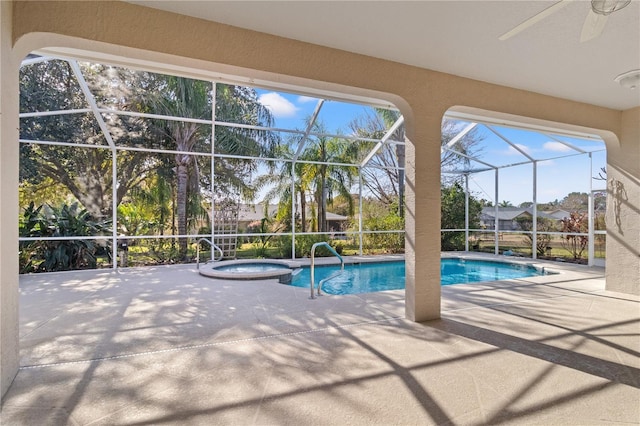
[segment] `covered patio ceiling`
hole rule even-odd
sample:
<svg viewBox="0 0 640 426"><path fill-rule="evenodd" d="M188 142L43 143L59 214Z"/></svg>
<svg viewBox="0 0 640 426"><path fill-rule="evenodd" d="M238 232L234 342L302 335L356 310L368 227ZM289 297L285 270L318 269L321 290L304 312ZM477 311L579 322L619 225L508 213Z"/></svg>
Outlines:
<svg viewBox="0 0 640 426"><path fill-rule="evenodd" d="M370 1L337 2L329 1L183 1L127 0L133 3L257 31L479 80L619 110L640 106L640 92L622 88L614 80L618 75L640 67L640 1L634 0L624 8L610 15L600 36L581 43L581 32L591 7L590 1L433 1L411 2L389 1L384 2ZM524 21L552 6L552 12L533 25L505 40L499 38Z"/></svg>

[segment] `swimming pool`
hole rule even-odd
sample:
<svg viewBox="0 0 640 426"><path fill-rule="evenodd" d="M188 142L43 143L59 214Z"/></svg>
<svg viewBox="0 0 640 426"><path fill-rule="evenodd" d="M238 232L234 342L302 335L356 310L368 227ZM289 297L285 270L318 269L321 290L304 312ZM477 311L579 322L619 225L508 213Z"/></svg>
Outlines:
<svg viewBox="0 0 640 426"><path fill-rule="evenodd" d="M323 292L330 294L352 294L401 289L405 289L405 261L395 261L393 262L365 263L345 265L345 272L325 282L322 288ZM544 272L528 265L480 260L471 260L455 258L441 259L441 285L448 285L529 277L545 274ZM315 286L320 281L339 271L339 266L315 266ZM306 267L292 279L291 285L308 288L310 284L310 269Z"/></svg>

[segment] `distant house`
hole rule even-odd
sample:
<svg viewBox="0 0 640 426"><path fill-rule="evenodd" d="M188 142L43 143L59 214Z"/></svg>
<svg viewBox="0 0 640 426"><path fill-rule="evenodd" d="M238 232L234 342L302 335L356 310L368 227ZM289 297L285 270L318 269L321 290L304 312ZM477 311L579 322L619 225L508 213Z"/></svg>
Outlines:
<svg viewBox="0 0 640 426"><path fill-rule="evenodd" d="M559 209L555 209L557 210L543 212L544 213L553 217L557 219L557 220L561 220L570 216L570 212L565 210ZM540 213L539 211L538 214Z"/></svg>
<svg viewBox="0 0 640 426"><path fill-rule="evenodd" d="M533 213L533 208L505 207L500 207L498 210L498 230L511 231L515 231L522 230L517 219L524 217L528 217L532 221ZM482 228L487 229L494 229L496 220L495 207L483 207L480 217L480 223ZM559 221L571 215L568 211L558 209L551 211L537 211L537 217L548 219L555 221Z"/></svg>
<svg viewBox="0 0 640 426"><path fill-rule="evenodd" d="M238 229L244 231L246 230L250 223L261 221L265 216L264 204L257 204L253 205L249 204L240 204L238 215ZM329 230L336 232L344 230L346 228L348 217L329 212L326 213ZM278 206L274 204L269 204L266 216L270 219L275 218L278 210ZM307 209L306 215L307 221L310 221L312 217L310 209Z"/></svg>

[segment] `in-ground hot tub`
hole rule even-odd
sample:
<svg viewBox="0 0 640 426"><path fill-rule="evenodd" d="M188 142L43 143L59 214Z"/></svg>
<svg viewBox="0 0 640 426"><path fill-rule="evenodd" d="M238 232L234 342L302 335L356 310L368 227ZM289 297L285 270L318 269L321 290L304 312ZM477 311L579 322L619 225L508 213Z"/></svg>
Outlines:
<svg viewBox="0 0 640 426"><path fill-rule="evenodd" d="M200 266L199 271L201 275L217 279L232 280L251 280L278 279L280 283L287 284L291 282L292 276L295 270L300 268L300 264L292 261L274 260L246 259L248 260L234 260L215 262Z"/></svg>

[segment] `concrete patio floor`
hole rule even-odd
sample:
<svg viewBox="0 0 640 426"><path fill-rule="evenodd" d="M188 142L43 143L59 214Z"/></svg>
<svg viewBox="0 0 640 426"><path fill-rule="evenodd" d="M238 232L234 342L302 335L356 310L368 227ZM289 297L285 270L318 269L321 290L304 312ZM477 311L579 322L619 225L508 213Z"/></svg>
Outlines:
<svg viewBox="0 0 640 426"><path fill-rule="evenodd" d="M603 269L546 263L549 269L562 270L561 274L507 281L443 287L442 320L414 324L404 319L404 290L308 299L309 290L266 281L238 282L212 280L198 275L193 265L45 274L20 277L21 370L3 400L1 425L289 424L293 425L408 424L640 424L640 298L604 291Z"/></svg>

